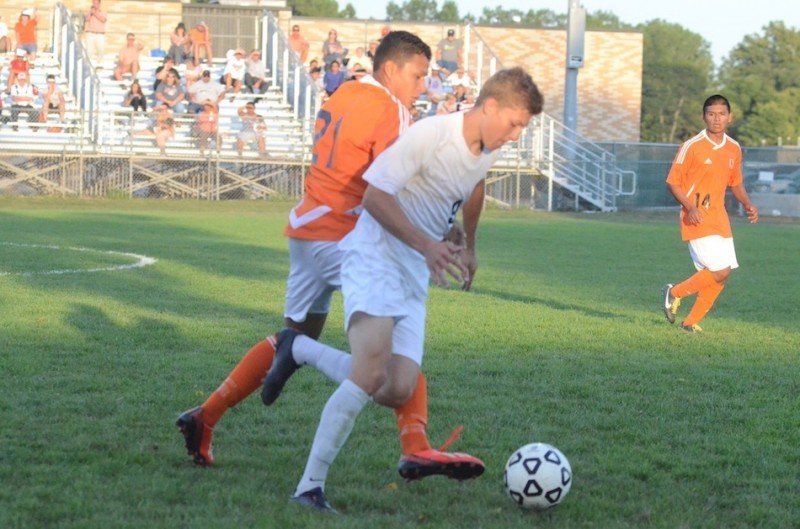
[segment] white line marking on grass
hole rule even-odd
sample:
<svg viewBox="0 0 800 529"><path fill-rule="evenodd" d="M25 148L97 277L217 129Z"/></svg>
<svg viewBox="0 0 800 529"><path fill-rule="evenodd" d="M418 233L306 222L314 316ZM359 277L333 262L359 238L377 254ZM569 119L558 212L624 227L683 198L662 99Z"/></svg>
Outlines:
<svg viewBox="0 0 800 529"><path fill-rule="evenodd" d="M61 275L65 274L124 270L143 267L151 265L157 262L157 259L146 256L133 253L101 250L83 247L62 247L55 245L48 245L28 244L8 242L0 242L0 245L19 247L38 248L57 250L84 252L124 256L135 259L135 263L117 265L105 267L78 269L47 270L43 271L11 272L6 272L0 271L0 276L4 276L17 275L21 276L44 275Z"/></svg>

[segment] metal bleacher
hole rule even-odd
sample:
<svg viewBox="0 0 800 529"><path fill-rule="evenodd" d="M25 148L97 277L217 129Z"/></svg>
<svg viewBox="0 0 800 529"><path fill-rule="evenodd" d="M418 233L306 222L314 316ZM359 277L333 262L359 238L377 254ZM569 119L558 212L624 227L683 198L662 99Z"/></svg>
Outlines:
<svg viewBox="0 0 800 529"><path fill-rule="evenodd" d="M16 120L12 120L10 108L12 104L8 82L9 74L7 65L13 57L10 53L0 57L3 67L0 77L0 86L2 86L2 123L0 123L0 143L5 149L22 148L26 150L49 151L55 150L78 151L88 139L88 133L82 125L81 112L78 104L69 87L69 82L61 68L59 63L52 53L39 53L36 60L28 72L29 81L40 93L33 106L38 110L42 109L47 75L54 75L58 86L65 95L65 113L63 122L58 111L49 111L46 122L28 122L28 113L21 111Z"/></svg>
<svg viewBox="0 0 800 529"><path fill-rule="evenodd" d="M236 111L249 101L255 101L257 114L264 118L267 125L265 140L267 153L270 158L295 158L302 150L297 148L305 139L300 123L295 119L291 108L277 89L271 88L264 94L239 93L226 95L219 105L219 113L217 147L206 151L222 157L260 157L255 147L247 149L240 155L236 148L236 138L243 125ZM113 59L105 59L97 69L100 86L97 146L103 153L126 154L156 154L161 152L155 145L152 137L136 135L147 128L151 113L135 112L124 108L123 103L132 79L127 74L121 82L113 79L112 73L114 65ZM176 124L174 137L166 142L166 155L197 157L199 153L197 140L191 136L191 126L195 118L194 112L173 115ZM152 96L156 70L161 63L160 59L142 57L139 62L141 68L137 77L144 93L148 98L148 110L153 106ZM215 60L210 67L211 77L216 80L220 78L224 67L224 61Z"/></svg>

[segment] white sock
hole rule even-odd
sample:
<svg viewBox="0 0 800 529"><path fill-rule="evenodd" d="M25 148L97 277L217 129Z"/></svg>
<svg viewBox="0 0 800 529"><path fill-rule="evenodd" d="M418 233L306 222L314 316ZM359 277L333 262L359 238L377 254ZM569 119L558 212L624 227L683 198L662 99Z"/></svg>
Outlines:
<svg viewBox="0 0 800 529"><path fill-rule="evenodd" d="M343 351L334 348L314 340L304 335L299 335L294 340L292 347L292 355L296 362L301 365L309 365L316 368L334 382L340 384L345 380L350 371L352 360L351 355Z"/></svg>
<svg viewBox="0 0 800 529"><path fill-rule="evenodd" d="M323 410L303 475L295 490L295 496L318 487L324 489L328 471L335 458L346 441L355 423L356 419L362 410L370 400L370 396L349 379L345 379L328 400Z"/></svg>

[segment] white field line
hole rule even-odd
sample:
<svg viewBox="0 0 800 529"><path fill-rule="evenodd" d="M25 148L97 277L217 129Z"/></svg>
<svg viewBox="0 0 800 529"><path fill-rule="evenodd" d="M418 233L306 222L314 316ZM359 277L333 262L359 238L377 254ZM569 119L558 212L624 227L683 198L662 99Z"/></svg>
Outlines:
<svg viewBox="0 0 800 529"><path fill-rule="evenodd" d="M117 271L143 267L153 264L158 261L154 258L133 253L102 250L82 247L62 247L54 245L46 245L28 244L8 242L0 242L0 245L7 246L17 247L38 248L61 251L72 251L123 256L133 258L135 262L128 264L124 264L105 267L78 269L47 270L41 271L13 272L6 272L0 271L0 276L9 276L14 275L21 276L44 275L56 275L108 271Z"/></svg>

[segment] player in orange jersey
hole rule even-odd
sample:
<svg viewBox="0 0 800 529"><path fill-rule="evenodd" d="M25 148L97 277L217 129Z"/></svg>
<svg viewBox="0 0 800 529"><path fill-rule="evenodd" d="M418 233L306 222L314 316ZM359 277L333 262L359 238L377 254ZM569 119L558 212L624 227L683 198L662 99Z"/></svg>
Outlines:
<svg viewBox="0 0 800 529"><path fill-rule="evenodd" d="M351 356L318 342L329 311L332 293L341 287L340 268L342 254L337 243L355 226L366 184L361 177L371 162L393 142L411 123L409 109L423 90L431 53L428 45L411 33L399 31L383 40L376 54L374 75L345 83L323 107L317 118L313 161L306 178L304 198L291 212L285 234L289 237L290 265L285 304L285 329L255 345L242 359L218 389L201 406L182 413L177 422L185 438L187 450L198 464L212 465L211 440L214 426L224 413L264 384L262 398L266 404L272 404L290 375L301 365L312 365L340 384L350 371ZM403 453L399 470L406 479L417 479L433 474L451 474L464 463L430 447L425 430L427 419L427 395L425 378L420 371L412 397L406 403L384 402L395 408ZM477 265L472 261L469 265L473 276Z"/></svg>
<svg viewBox="0 0 800 529"><path fill-rule="evenodd" d="M682 240L688 241L690 254L698 271L688 279L676 285L668 284L663 287L663 309L668 321L673 324L682 298L697 293L697 298L692 308L680 326L682 330L693 333L703 331L698 324L708 312L723 289L731 270L738 267L729 218L724 204L726 188L730 186L733 196L742 204L751 224L758 221L758 210L751 202L745 189L741 171L741 149L738 143L725 133L732 118L729 101L723 95L711 95L703 104L703 119L707 128L680 146L666 181L670 192L681 205L680 222Z"/></svg>

